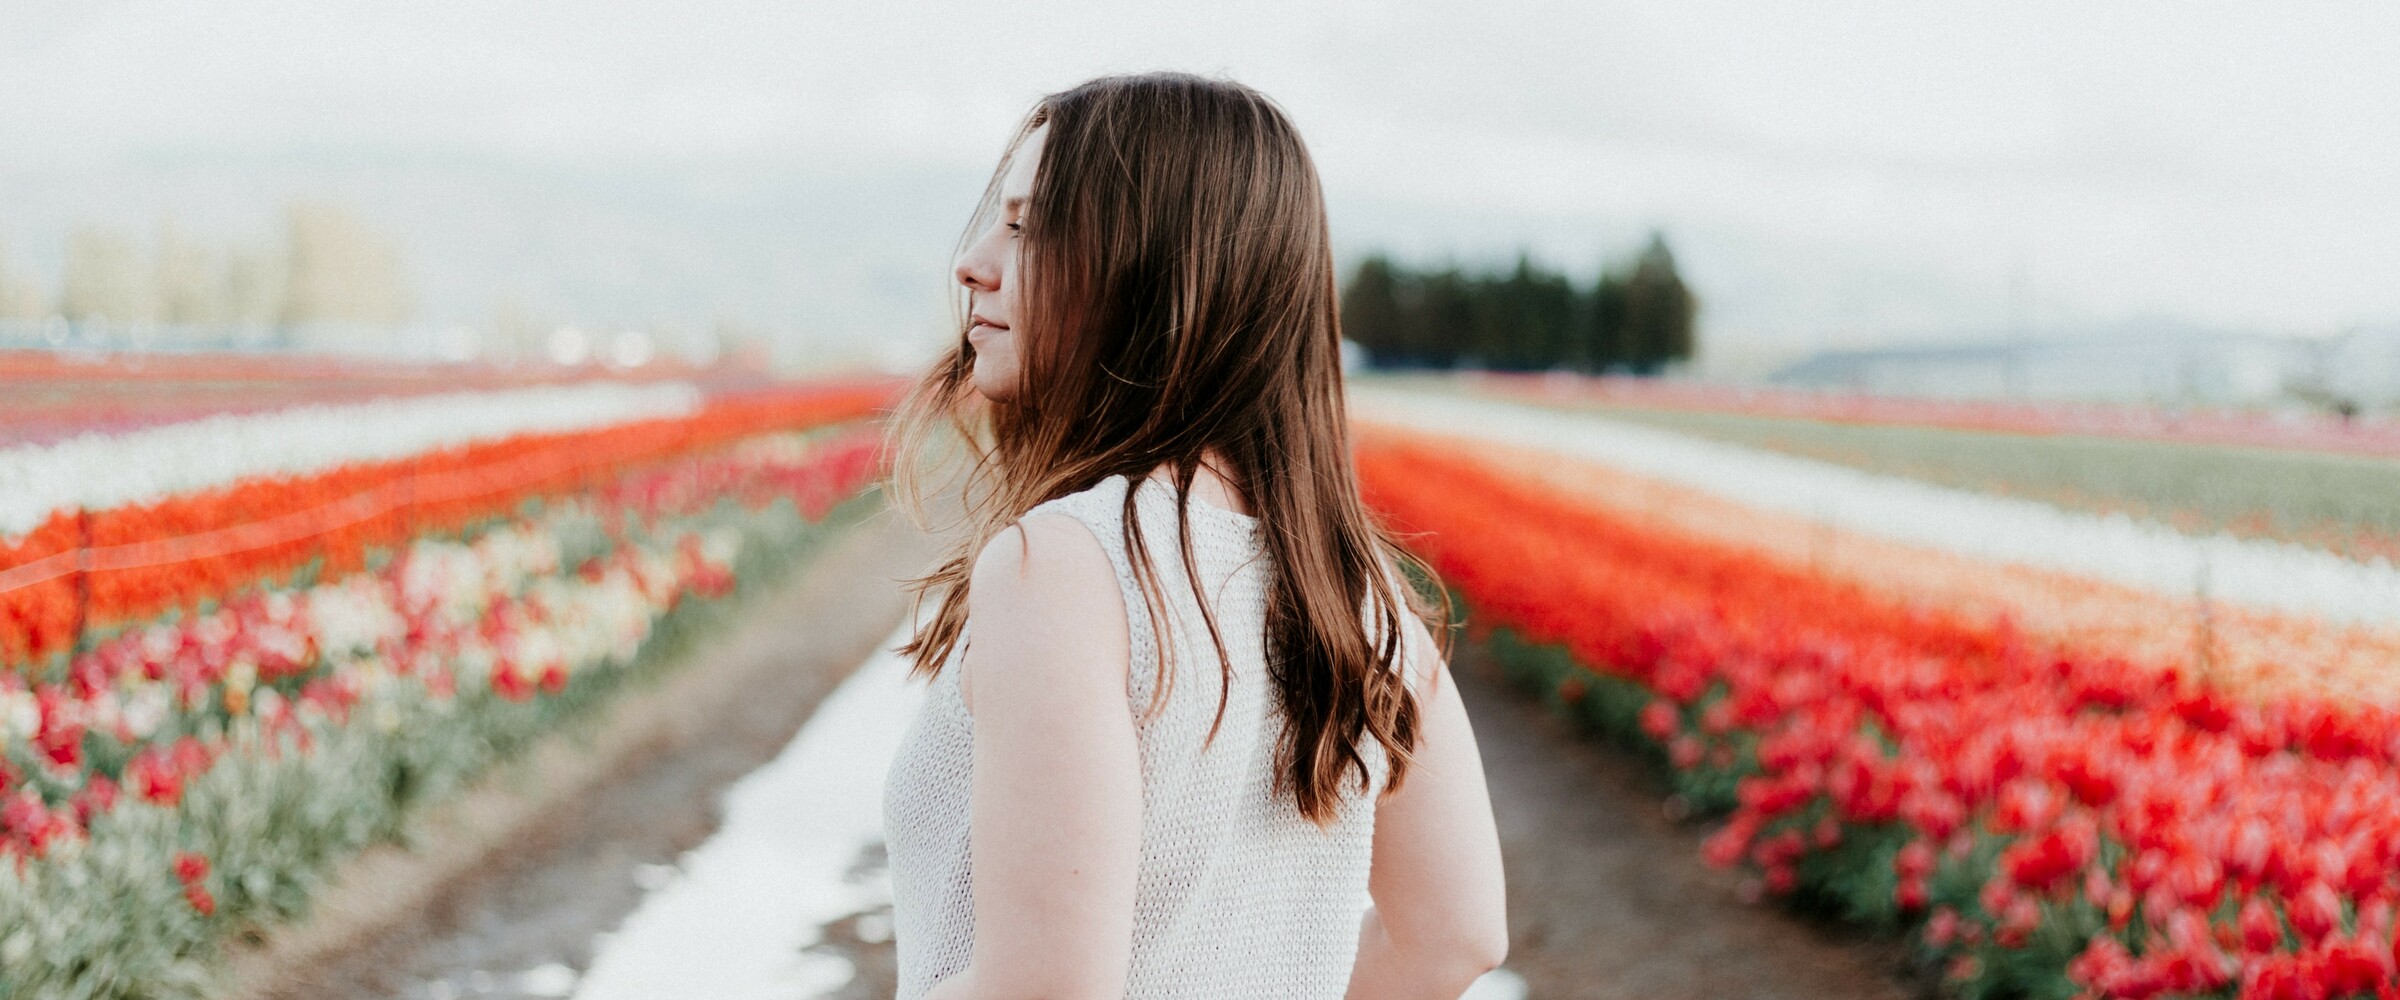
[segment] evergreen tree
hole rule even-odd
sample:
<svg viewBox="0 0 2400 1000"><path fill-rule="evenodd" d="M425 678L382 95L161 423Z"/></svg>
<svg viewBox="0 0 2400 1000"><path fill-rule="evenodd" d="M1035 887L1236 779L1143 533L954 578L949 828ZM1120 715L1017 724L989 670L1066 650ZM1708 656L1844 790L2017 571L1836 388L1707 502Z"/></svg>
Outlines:
<svg viewBox="0 0 2400 1000"><path fill-rule="evenodd" d="M1604 269L1595 284L1584 330L1584 358L1579 370L1597 374L1628 363L1632 353L1627 336L1627 296L1625 279L1612 269Z"/></svg>
<svg viewBox="0 0 2400 1000"><path fill-rule="evenodd" d="M1669 360L1689 359L1693 352L1693 324L1697 302L1680 277L1662 234L1654 231L1626 281L1626 331L1632 367L1639 374L1655 374Z"/></svg>
<svg viewBox="0 0 2400 1000"><path fill-rule="evenodd" d="M1407 343L1403 317L1396 293L1397 280L1391 263L1380 253L1369 257L1359 265L1341 296L1341 323L1344 335L1364 348L1374 364L1385 366L1416 362Z"/></svg>
<svg viewBox="0 0 2400 1000"><path fill-rule="evenodd" d="M1579 309L1579 297L1572 283L1563 273L1535 267L1521 254L1516 281L1521 302L1521 320L1530 344L1534 369L1549 369L1571 365L1576 348L1576 320Z"/></svg>
<svg viewBox="0 0 2400 1000"><path fill-rule="evenodd" d="M1534 371L1560 366L1572 352L1578 303L1574 287L1564 276L1535 265L1527 254L1521 253L1513 270L1505 275L1461 276L1459 280L1472 300L1472 335L1468 338L1484 365L1497 370Z"/></svg>
<svg viewBox="0 0 2400 1000"><path fill-rule="evenodd" d="M1510 370L1522 367L1524 353L1517 339L1521 332L1507 279L1488 275L1470 275L1461 273L1460 283L1467 293L1471 307L1472 332L1469 338L1481 369Z"/></svg>
<svg viewBox="0 0 2400 1000"><path fill-rule="evenodd" d="M1662 236L1654 232L1645 248L1626 269L1605 267L1588 296L1564 275L1535 264L1528 252L1520 251L1513 269L1503 273L1469 273L1453 263L1436 270L1415 271L1376 254L1361 262L1340 297L1344 334L1361 345L1377 366L1478 367L1526 372L1557 368L1593 373L1624 370L1653 375L1668 361L1691 357L1696 300L1682 281Z"/></svg>
<svg viewBox="0 0 2400 1000"><path fill-rule="evenodd" d="M1453 265L1424 276L1417 318L1419 334L1425 347L1424 363L1438 367L1478 367L1484 363L1483 346L1475 338L1477 319L1475 285Z"/></svg>

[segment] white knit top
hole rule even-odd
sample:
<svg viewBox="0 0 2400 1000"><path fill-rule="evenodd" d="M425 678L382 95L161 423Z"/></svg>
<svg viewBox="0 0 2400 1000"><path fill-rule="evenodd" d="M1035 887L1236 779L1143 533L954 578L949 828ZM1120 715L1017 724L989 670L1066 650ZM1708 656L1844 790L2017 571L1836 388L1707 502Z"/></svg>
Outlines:
<svg viewBox="0 0 2400 1000"><path fill-rule="evenodd" d="M1361 738L1372 781L1369 793L1351 792L1330 829L1318 829L1272 790L1272 761L1282 719L1264 670L1265 559L1259 520L1194 499L1188 505L1194 555L1233 668L1222 725L1213 744L1201 751L1219 700L1219 662L1184 572L1177 542L1174 488L1162 472L1144 480L1137 496L1143 538L1176 627L1165 633L1177 648L1172 686L1157 714L1137 726L1144 803L1127 998L1194 1000L1338 1000L1347 988L1365 905L1376 794L1384 787L1385 761L1380 743ZM963 639L936 676L887 776L884 820L893 897L899 1000L915 1000L968 962L974 931L969 842L972 723L957 686ZM1132 636L1127 709L1139 720L1159 676L1160 655L1120 532L1126 477L1120 475L1029 510L1067 513L1089 526L1114 565Z"/></svg>

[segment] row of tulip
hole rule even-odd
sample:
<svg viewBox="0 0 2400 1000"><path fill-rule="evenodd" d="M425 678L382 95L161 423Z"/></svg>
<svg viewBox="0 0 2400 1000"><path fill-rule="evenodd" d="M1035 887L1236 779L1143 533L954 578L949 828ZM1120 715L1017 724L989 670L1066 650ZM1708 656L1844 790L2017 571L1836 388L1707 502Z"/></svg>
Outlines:
<svg viewBox="0 0 2400 1000"><path fill-rule="evenodd" d="M1572 389L1555 392L1527 391L1524 383L1502 379L1468 383L1482 387L1478 395L1661 429L1944 486L2015 497L2098 515L2119 515L2196 536L2222 532L2239 538L2286 542L2360 562L2400 563L2400 464L2299 447L2243 447L2205 440L2155 440L2089 431L2059 434L2033 428L1844 419L1841 415L1737 405L1701 409L1706 397L1653 404L1644 398L1653 393L1702 395L1698 388L1612 389L1593 395ZM1826 405L1887 406L1892 400L1828 396Z"/></svg>
<svg viewBox="0 0 2400 1000"><path fill-rule="evenodd" d="M2192 537L2159 525L2066 511L2044 504L1924 483L1577 414L1454 396L1364 393L1368 411L1426 429L1471 428L1479 438L1545 448L1706 491L1766 509L1824 521L1834 527L2001 562L2050 568L2178 596L2190 596L2198 585L2225 601L2345 622L2400 621L2400 571L2387 564L2360 563L2294 546L2216 536Z"/></svg>
<svg viewBox="0 0 2400 1000"><path fill-rule="evenodd" d="M255 585L299 583L353 573L411 538L463 529L478 520L504 516L528 500L579 492L612 474L760 431L864 413L891 396L889 382L865 380L693 400L688 386L596 387L579 396L564 389L512 390L475 398L386 401L373 410L335 408L299 425L272 415L211 425L232 435L223 449L235 457L213 467L200 458L185 460L196 471L166 480L179 490L114 507L72 506L49 512L40 526L15 540L0 540L0 668L13 664L55 674L70 648L171 611L191 611ZM215 439L180 428L129 434L123 466L159 459L162 439L185 453L208 453ZM352 442L297 448L313 461L264 474L242 455L271 456L275 439L266 432ZM104 450L81 454L94 466L108 463Z"/></svg>
<svg viewBox="0 0 2400 1000"><path fill-rule="evenodd" d="M261 414L308 405L348 404L378 399L586 384L595 381L594 369L540 365L496 365L480 361L450 362L279 352L118 353L0 348L0 384L8 387L10 405L0 412L0 448L56 443L93 434L117 436L143 429L220 416ZM663 357L638 368L609 370L604 377L618 384L688 383L708 392L767 385L779 380L744 356L701 368Z"/></svg>
<svg viewBox="0 0 2400 1000"><path fill-rule="evenodd" d="M871 426L840 425L889 398L871 385L722 399L683 421L682 450L605 451L619 461L583 478L588 489L515 494L503 512L443 521L343 571L175 597L175 611L88 641L51 674L0 671L0 860L0 961L0 996L203 996L216 989L228 940L298 918L334 866L368 844L401 836L407 817L604 700L631 677L656 669L723 622L735 587L785 571L872 500L861 493L881 474L880 434ZM614 429L639 436L659 429L638 421Z"/></svg>
<svg viewBox="0 0 2400 1000"><path fill-rule="evenodd" d="M2320 413L2260 412L2234 409L2170 408L2144 404L2062 400L2033 402L1895 397L1852 392L1740 386L1625 376L1578 376L1564 373L1524 374L1476 373L1470 383L1484 390L1515 397L1571 403L1642 406L1716 413L1736 412L1846 423L1989 430L2031 434L2077 434L2130 439L2213 444L2400 457L2400 422L2387 417L2360 419Z"/></svg>
<svg viewBox="0 0 2400 1000"><path fill-rule="evenodd" d="M540 432L588 429L648 418L688 416L703 400L698 388L684 383L629 384L591 382L490 391L458 392L293 406L260 413L218 414L115 434L93 433L49 444L29 444L0 449L0 536L22 535L74 509L94 510L153 503L175 495L259 477L302 477L353 464L402 458L440 449Z"/></svg>
<svg viewBox="0 0 2400 1000"><path fill-rule="evenodd" d="M2217 688L2249 696L2299 692L2400 704L2400 688L2387 666L2400 658L2400 628L2362 623L2342 626L2229 604L2200 605L2147 590L2034 567L2011 565L1832 528L1822 522L1742 504L1689 486L1642 477L1599 464L1544 461L1545 450L1478 440L1474 446L1486 455L1509 455L1548 484L1680 531L1807 567L1819 577L1841 580L1890 601L2020 634L2024 640L2072 646L2085 654L2106 654L2129 662L2190 669Z"/></svg>
<svg viewBox="0 0 2400 1000"><path fill-rule="evenodd" d="M1399 426L1471 436L1477 450L1558 456L1582 461L1525 463L1556 483L1722 543L1803 558L1814 571L1952 616L1960 615L2162 668L2191 669L2246 695L2305 690L2400 706L2400 679L2385 667L2400 653L2400 571L2283 546L2216 537L2196 539L2148 526L1903 480L1608 421L1477 400L1359 393L1353 411Z"/></svg>
<svg viewBox="0 0 2400 1000"><path fill-rule="evenodd" d="M1750 865L1760 890L1819 900L1867 923L1910 927L1961 996L2147 996L2342 997L2395 995L2394 907L2400 904L2400 712L2300 691L2252 698L2212 685L2178 662L2133 660L2080 646L2071 632L2044 634L1825 571L1816 559L1689 529L1623 493L1576 488L1556 471L1576 461L1555 451L1495 449L1488 434L1448 437L1415 426L1367 424L1359 434L1358 471L1371 501L1457 590L1473 626L1515 671L1592 724L1656 753L1686 803L1725 820L1704 846L1713 863Z"/></svg>

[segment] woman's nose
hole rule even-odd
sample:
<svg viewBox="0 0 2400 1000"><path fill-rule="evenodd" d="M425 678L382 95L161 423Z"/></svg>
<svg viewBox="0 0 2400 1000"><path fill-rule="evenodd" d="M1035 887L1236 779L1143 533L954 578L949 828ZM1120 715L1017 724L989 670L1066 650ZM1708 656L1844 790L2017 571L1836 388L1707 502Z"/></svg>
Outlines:
<svg viewBox="0 0 2400 1000"><path fill-rule="evenodd" d="M977 253L971 252L959 260L955 272L960 283L971 289L984 292L997 291L997 270L985 264Z"/></svg>

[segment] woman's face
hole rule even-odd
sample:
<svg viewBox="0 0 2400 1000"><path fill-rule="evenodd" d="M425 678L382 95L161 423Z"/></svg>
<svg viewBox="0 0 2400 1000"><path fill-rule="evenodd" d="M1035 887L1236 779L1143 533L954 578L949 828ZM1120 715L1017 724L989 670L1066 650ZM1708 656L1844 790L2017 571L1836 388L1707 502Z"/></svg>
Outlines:
<svg viewBox="0 0 2400 1000"><path fill-rule="evenodd" d="M1020 367L1019 332L1015 327L1020 302L1018 221L1023 217L1047 129L1046 123L1030 132L1021 144L1000 184L1000 211L993 224L968 247L957 262L956 276L970 291L971 326L966 336L976 352L972 380L978 392L988 400L1005 400L1017 392Z"/></svg>

